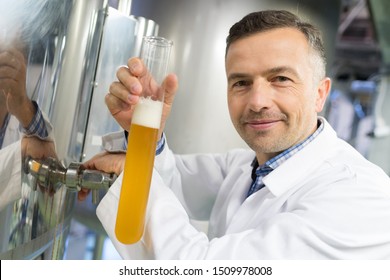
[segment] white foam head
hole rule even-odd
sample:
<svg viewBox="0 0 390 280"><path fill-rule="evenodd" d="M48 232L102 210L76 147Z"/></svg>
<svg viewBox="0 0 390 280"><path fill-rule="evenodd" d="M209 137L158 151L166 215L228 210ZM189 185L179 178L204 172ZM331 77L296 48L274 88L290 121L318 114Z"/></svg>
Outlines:
<svg viewBox="0 0 390 280"><path fill-rule="evenodd" d="M160 128L161 119L163 106L163 102L159 101L151 100L153 99L141 97L139 102L136 106L135 110L134 110L132 119L132 123L135 124L147 127L158 129Z"/></svg>

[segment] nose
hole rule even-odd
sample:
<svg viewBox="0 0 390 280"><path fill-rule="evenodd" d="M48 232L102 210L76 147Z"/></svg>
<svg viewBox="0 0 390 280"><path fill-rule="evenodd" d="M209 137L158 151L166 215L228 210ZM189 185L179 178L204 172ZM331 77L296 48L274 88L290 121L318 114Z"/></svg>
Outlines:
<svg viewBox="0 0 390 280"><path fill-rule="evenodd" d="M253 84L252 88L249 94L248 103L249 109L255 112L258 112L264 109L268 109L272 106L273 102L273 100L272 91L268 82L263 80L256 80Z"/></svg>

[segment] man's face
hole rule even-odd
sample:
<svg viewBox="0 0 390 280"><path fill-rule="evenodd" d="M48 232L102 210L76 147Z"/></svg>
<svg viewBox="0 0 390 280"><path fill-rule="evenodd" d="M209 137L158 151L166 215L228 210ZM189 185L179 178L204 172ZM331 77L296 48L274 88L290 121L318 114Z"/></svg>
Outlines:
<svg viewBox="0 0 390 280"><path fill-rule="evenodd" d="M321 80L314 76L316 66L313 51L310 47L304 35L298 30L291 28L279 28L259 33L238 40L230 45L226 58L226 71L228 82L228 104L231 119L237 131L244 140L256 153L260 164L271 158L282 151L302 141L315 131L317 122L317 113L321 111L330 87L330 79Z"/></svg>

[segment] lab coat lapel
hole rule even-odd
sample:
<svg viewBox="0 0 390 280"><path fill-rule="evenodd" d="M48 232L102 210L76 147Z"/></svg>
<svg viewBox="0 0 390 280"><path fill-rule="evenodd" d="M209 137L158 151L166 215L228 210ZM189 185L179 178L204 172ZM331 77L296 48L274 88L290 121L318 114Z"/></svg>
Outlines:
<svg viewBox="0 0 390 280"><path fill-rule="evenodd" d="M252 168L249 164L248 166L242 167L241 170L241 176L238 178L242 178L241 180L237 180L237 181L229 195L228 201L229 201L228 205L227 212L228 221L235 216L235 215L239 210L246 199L248 191L252 182L251 175Z"/></svg>
<svg viewBox="0 0 390 280"><path fill-rule="evenodd" d="M310 143L302 150L289 159L263 179L264 183L275 196L279 196L286 192L298 184L302 184L302 181L306 179L311 172L311 170L316 169L325 159L330 157L331 155L329 151L332 150L331 147L337 145L338 140L335 132L326 121L325 119L321 119L325 126L323 131Z"/></svg>
<svg viewBox="0 0 390 280"><path fill-rule="evenodd" d="M337 140L336 134L327 122L323 119L325 126L324 131L306 147L289 159L276 169L263 178L263 182L266 186L246 199L242 201L242 193L235 194L240 198L242 203L237 207L237 200L229 213L231 217L231 221L227 226L227 232L232 233L255 227L269 217L283 211L283 205L290 195L283 195L302 185L305 179L310 172L321 164L324 160L330 156L328 147L335 145Z"/></svg>
<svg viewBox="0 0 390 280"><path fill-rule="evenodd" d="M241 207L242 204L246 197L246 195L251 183L251 170L250 161L248 163L242 166L239 170L235 171L235 174L230 174L231 178L226 180L225 184L222 188L215 204L213 210L210 220L209 235L210 238L219 237L225 234L228 226L232 223L232 219L236 217L237 212Z"/></svg>

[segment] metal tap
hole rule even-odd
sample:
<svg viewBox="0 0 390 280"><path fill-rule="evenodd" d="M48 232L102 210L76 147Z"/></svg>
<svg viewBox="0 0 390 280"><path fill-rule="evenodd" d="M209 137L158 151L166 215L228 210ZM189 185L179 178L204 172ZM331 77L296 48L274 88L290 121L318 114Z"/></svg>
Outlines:
<svg viewBox="0 0 390 280"><path fill-rule="evenodd" d="M36 184L34 184L35 190L37 186L39 186L49 190L49 191L56 192L61 186L65 185L69 191L77 192L84 188L92 190L92 202L96 205L98 202L98 191L102 189L107 190L116 179L116 175L102 172L95 170L83 169L81 166L82 164L78 162L73 162L69 164L68 169L57 160L53 158L47 158L42 160L38 160L27 157L24 162L24 172L27 174L31 174L36 180Z"/></svg>

